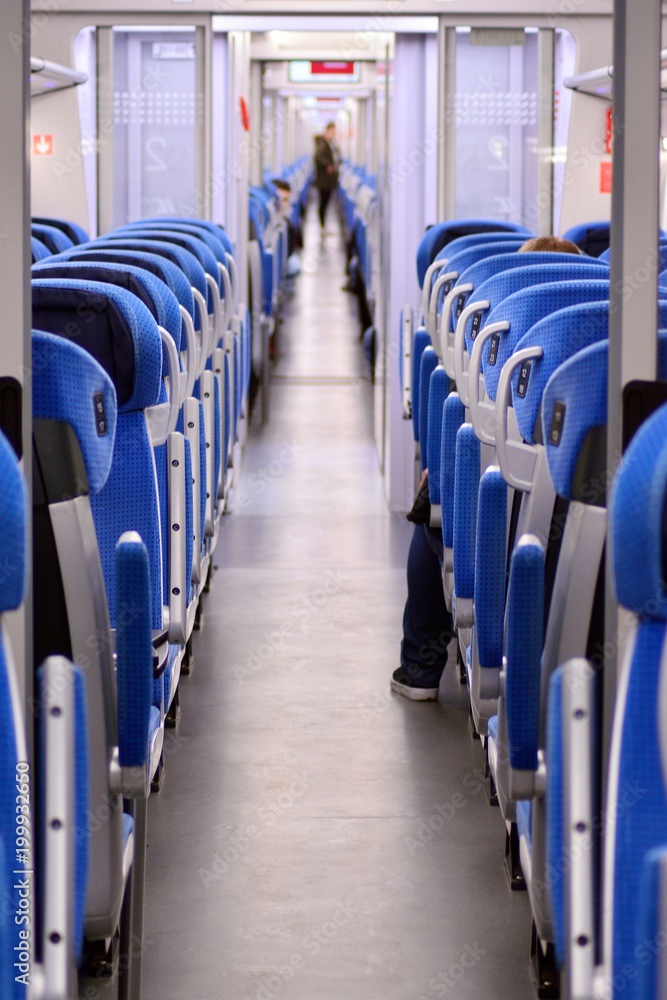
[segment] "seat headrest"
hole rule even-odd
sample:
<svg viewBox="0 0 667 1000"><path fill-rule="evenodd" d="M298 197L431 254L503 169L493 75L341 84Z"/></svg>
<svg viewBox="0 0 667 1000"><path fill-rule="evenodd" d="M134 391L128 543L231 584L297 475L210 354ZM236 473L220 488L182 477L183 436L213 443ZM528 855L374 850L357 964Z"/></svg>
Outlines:
<svg viewBox="0 0 667 1000"><path fill-rule="evenodd" d="M441 260L446 261L452 258L456 254L471 247L482 246L490 243L507 242L520 245L527 239L523 234L513 234L509 232L496 233L472 234L454 239L444 247L435 255L434 260Z"/></svg>
<svg viewBox="0 0 667 1000"><path fill-rule="evenodd" d="M38 261L46 259L50 257L51 253L49 249L41 240L34 236L31 236L31 248L32 262L34 263Z"/></svg>
<svg viewBox="0 0 667 1000"><path fill-rule="evenodd" d="M572 265L593 266L597 269L591 272L591 277L605 277L610 272L604 270L594 258L580 257L572 254L548 252L512 253L505 252L501 255L489 257L475 264L459 276L459 282L472 284L474 289L468 302L489 300L491 310L506 296L520 287L527 287L522 278L509 276L507 282L500 281L487 286L483 284L495 276L524 268L545 265L552 267L559 265L568 268ZM473 344L472 331L474 318L470 317L466 325L465 336L468 353L472 352ZM453 320L455 321L456 302L453 306ZM531 272L538 280L540 275ZM548 272L553 276L557 272Z"/></svg>
<svg viewBox="0 0 667 1000"><path fill-rule="evenodd" d="M178 302L193 316L194 307L191 287L181 268L158 254L120 249L106 250L78 247L57 256L56 261L96 261L103 263L129 264L143 269L153 274L166 284L174 294Z"/></svg>
<svg viewBox="0 0 667 1000"><path fill-rule="evenodd" d="M177 222L189 224L206 230L219 240L221 241L227 253L233 254L233 245L228 235L225 231L222 226L205 220L185 217L160 217L154 220L148 220L162 223Z"/></svg>
<svg viewBox="0 0 667 1000"><path fill-rule="evenodd" d="M156 404L160 397L162 369L162 344L157 324L145 305L129 292L110 284L63 279L34 279L32 283L33 327L65 337L82 347L98 361L110 377L115 387L119 411L140 410Z"/></svg>
<svg viewBox="0 0 667 1000"><path fill-rule="evenodd" d="M563 238L575 243L584 253L597 257L609 247L610 233L610 224L607 220L574 225L563 234Z"/></svg>
<svg viewBox="0 0 667 1000"><path fill-rule="evenodd" d="M114 446L117 408L115 390L110 378L101 366L87 351L62 337L40 331L33 331L32 338L33 363L32 401L34 418L61 421L71 425L78 440L86 467L91 494L99 492L106 482L111 466Z"/></svg>
<svg viewBox="0 0 667 1000"><path fill-rule="evenodd" d="M574 268L570 274L565 274L557 267L538 267L504 273L490 280L485 286L496 280L506 280L511 276L516 276L518 286L524 278L523 287L504 298L487 314L485 325L500 321L510 322L510 330L493 338L484 345L482 361L486 389L491 399L495 400L498 382L502 368L518 342L536 322L545 316L562 308L582 302L609 300L609 280L583 280L583 273L589 274L589 268ZM533 270L533 277L526 274Z"/></svg>
<svg viewBox="0 0 667 1000"><path fill-rule="evenodd" d="M111 234L103 239L87 245L85 249L127 249L159 254L169 260L181 269L189 281L192 288L196 289L207 300L207 286L204 268L193 253L181 246L166 238L167 233L161 233L162 239L155 237L144 237L143 230L137 231L143 235L136 235L128 230L125 234Z"/></svg>
<svg viewBox="0 0 667 1000"><path fill-rule="evenodd" d="M619 466L612 489L610 511L612 561L616 593L619 603L643 619L667 620L667 590L665 586L665 570L667 486L667 406L663 406L642 425L631 442Z"/></svg>
<svg viewBox="0 0 667 1000"><path fill-rule="evenodd" d="M530 444L534 443L534 431L540 410L545 387L551 375L566 360L584 348L607 338L609 307L607 301L582 303L567 307L550 314L537 322L517 343L516 351L535 346L542 347L542 357L528 362L514 373L512 390L513 404L518 427L524 440Z"/></svg>
<svg viewBox="0 0 667 1000"><path fill-rule="evenodd" d="M58 253L66 250L74 245L72 240L61 230L54 226L33 222L31 225L31 235L37 237L41 242L45 244L51 253Z"/></svg>
<svg viewBox="0 0 667 1000"><path fill-rule="evenodd" d="M75 223L68 220L57 218L37 217L33 217L32 221L38 224L49 225L61 230L71 241L75 245L88 242L90 237L82 227Z"/></svg>
<svg viewBox="0 0 667 1000"><path fill-rule="evenodd" d="M0 613L17 609L22 603L25 591L26 579L27 523L27 496L25 484L16 455L4 435L0 431L0 564L2 568L0 575Z"/></svg>
<svg viewBox="0 0 667 1000"><path fill-rule="evenodd" d="M423 288L423 282L427 269L440 250L455 239L466 235L490 232L512 232L525 233L526 239L531 235L529 231L523 227L512 223L488 219L465 219L463 220L452 220L435 224L429 228L420 241L417 251L417 271L419 286Z"/></svg>
<svg viewBox="0 0 667 1000"><path fill-rule="evenodd" d="M171 334L179 351L181 335L181 319L177 301L165 283L143 268L128 264L75 260L61 261L46 261L32 268L32 277L70 278L112 284L124 289L136 296L149 310L157 322Z"/></svg>

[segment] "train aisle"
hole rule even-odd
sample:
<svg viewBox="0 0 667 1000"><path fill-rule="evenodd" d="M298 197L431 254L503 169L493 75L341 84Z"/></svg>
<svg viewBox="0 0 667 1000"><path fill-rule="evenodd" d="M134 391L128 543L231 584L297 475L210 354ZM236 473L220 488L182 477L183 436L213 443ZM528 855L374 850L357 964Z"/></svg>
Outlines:
<svg viewBox="0 0 667 1000"><path fill-rule="evenodd" d="M312 207L307 220L304 270L283 315L268 427L252 429L233 513L226 518L214 560L219 568L204 606L204 628L196 635L194 672L182 681L182 719L166 740L166 783L150 802L144 969L144 1000L413 1000L448 995L460 1000L527 1000L533 996L528 969L529 906L525 894L510 894L502 864L503 829L499 811L489 807L483 787L483 751L468 738L465 699L451 664L439 703L415 704L389 693L389 677L397 665L410 525L387 511L372 442L370 385L362 376L355 298L344 292L344 253L340 236L328 235L322 250Z"/></svg>

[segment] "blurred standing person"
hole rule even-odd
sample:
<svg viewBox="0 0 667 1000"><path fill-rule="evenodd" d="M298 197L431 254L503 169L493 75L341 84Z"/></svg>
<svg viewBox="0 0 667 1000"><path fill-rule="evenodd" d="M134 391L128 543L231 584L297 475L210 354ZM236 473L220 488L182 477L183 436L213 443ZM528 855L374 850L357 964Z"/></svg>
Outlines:
<svg viewBox="0 0 667 1000"><path fill-rule="evenodd" d="M339 152L335 143L336 129L335 123L331 122L326 125L324 134L316 137L316 147L314 156L315 166L315 185L319 191L319 214L322 236L324 233L326 212L329 201L338 184L338 167L340 160Z"/></svg>

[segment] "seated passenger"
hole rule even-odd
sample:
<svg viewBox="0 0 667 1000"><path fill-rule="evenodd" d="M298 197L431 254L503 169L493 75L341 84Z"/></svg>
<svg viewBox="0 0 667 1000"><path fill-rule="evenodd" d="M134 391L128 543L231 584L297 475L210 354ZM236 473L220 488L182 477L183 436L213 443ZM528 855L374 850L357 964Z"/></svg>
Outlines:
<svg viewBox="0 0 667 1000"><path fill-rule="evenodd" d="M432 528L427 524L416 524L407 561L408 594L404 610L400 665L393 673L390 685L392 690L411 700L422 701L437 700L440 680L447 662L447 648L454 634L451 616L445 605L442 578L443 542L440 528ZM517 252L552 252L581 254L581 250L570 241L552 235L528 239ZM420 493L427 483L428 469L420 482Z"/></svg>

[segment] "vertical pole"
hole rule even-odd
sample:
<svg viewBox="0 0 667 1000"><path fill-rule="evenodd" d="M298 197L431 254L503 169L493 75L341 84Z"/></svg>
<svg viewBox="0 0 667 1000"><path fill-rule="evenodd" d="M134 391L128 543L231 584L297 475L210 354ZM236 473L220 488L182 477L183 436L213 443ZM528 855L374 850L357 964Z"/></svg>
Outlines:
<svg viewBox="0 0 667 1000"><path fill-rule="evenodd" d="M250 84L250 113L251 131L250 178L252 185L261 186L263 182L263 172L264 161L262 145L263 89L263 63L254 59L251 63Z"/></svg>
<svg viewBox="0 0 667 1000"><path fill-rule="evenodd" d="M29 278L30 262L29 93L30 5L28 0L5 0L0 6L0 81L3 98L0 119L2 123L2 142L0 146L0 220L0 287L3 292L3 315L0 335L0 426L22 458L22 467L27 486L29 521L31 508L32 432L31 381L31 311ZM4 620L11 644L21 698L26 706L32 703L33 654L32 650L31 547L32 532L26 556L29 573L28 591L21 610L7 615ZM29 745L32 741L32 712L26 711Z"/></svg>
<svg viewBox="0 0 667 1000"><path fill-rule="evenodd" d="M444 219L446 210L446 148L447 126L447 30L444 18L440 17L439 21L437 47L438 73L438 102L437 115L438 145L436 197L437 221Z"/></svg>
<svg viewBox="0 0 667 1000"><path fill-rule="evenodd" d="M553 159L554 137L554 91L555 33L553 29L540 29L538 36L538 113L537 136L537 222L536 231L538 235L549 235L552 230L553 208Z"/></svg>
<svg viewBox="0 0 667 1000"><path fill-rule="evenodd" d="M210 24L196 28L195 92L196 108L196 132L195 165L196 190L194 202L196 216L210 219L212 214L212 113L211 108L212 96L212 32Z"/></svg>
<svg viewBox="0 0 667 1000"><path fill-rule="evenodd" d="M444 178L442 210L439 214L438 221L454 218L456 214L456 123L454 111L454 100L456 93L456 29L447 27L444 44L444 65L440 71L443 78L441 93L443 121L443 138L441 138L441 148L443 152L443 168ZM441 65L442 54L440 52L439 65Z"/></svg>
<svg viewBox="0 0 667 1000"><path fill-rule="evenodd" d="M102 235L114 228L114 178L113 163L114 129L106 129L103 141L100 142L97 157L97 187L98 193L97 216L97 232ZM113 33L110 27L98 27L96 33L97 55L97 120L98 130L104 122L113 122Z"/></svg>
<svg viewBox="0 0 667 1000"><path fill-rule="evenodd" d="M629 0L614 0L614 130L611 239L612 248L609 341L607 466L612 473L622 455L623 395L625 387L634 380L655 381L657 374L657 259L659 204L660 69L661 0L644 0L639 17L636 5ZM618 609L614 601L611 568L608 557L605 620L605 650L604 705L605 746L609 745L610 727L616 691L619 638Z"/></svg>

